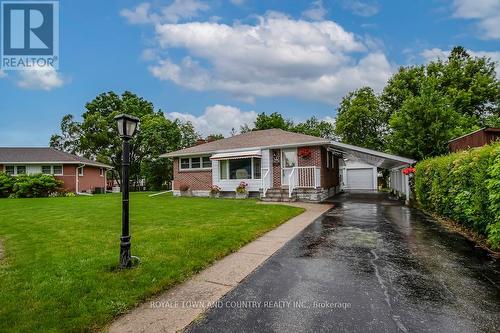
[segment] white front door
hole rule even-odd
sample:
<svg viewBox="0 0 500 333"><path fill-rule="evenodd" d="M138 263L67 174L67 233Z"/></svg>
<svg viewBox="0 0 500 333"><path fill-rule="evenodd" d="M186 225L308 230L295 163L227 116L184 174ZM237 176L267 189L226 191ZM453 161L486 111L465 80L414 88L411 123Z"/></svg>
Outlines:
<svg viewBox="0 0 500 333"><path fill-rule="evenodd" d="M296 148L291 148L293 149L283 149L282 152L281 162L282 172L282 182L281 182L283 186L288 186L289 184L289 177L294 167L296 167L297 163L297 152Z"/></svg>

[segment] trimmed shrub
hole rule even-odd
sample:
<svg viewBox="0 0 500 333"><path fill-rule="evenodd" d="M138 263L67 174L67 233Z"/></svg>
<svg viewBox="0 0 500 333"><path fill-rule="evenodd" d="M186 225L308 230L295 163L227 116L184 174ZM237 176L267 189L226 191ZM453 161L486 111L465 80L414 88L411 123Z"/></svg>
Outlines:
<svg viewBox="0 0 500 333"><path fill-rule="evenodd" d="M464 226L482 235L486 236L493 248L500 248L500 142L487 146L424 160L417 164L415 176L415 192L418 204L424 209L451 219Z"/></svg>
<svg viewBox="0 0 500 333"><path fill-rule="evenodd" d="M63 182L56 179L51 175L38 174L34 175L19 175L15 177L15 181L13 189L13 196L19 198L47 197L52 193L60 191L62 186Z"/></svg>
<svg viewBox="0 0 500 333"><path fill-rule="evenodd" d="M12 192L14 184L14 180L13 177L8 174L1 172L0 173L0 197L8 197Z"/></svg>

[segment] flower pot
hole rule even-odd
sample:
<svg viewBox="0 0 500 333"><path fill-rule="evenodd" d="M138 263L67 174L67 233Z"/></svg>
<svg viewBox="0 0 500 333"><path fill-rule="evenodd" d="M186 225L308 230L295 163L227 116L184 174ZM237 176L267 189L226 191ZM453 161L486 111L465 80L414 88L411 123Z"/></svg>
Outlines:
<svg viewBox="0 0 500 333"><path fill-rule="evenodd" d="M238 199L247 199L248 197L248 192L235 192L235 198Z"/></svg>

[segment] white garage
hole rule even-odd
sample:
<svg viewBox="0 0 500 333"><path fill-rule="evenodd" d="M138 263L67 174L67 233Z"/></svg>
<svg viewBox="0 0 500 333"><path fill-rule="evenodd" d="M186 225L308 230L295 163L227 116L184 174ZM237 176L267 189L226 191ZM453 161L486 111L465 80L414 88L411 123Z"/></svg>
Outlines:
<svg viewBox="0 0 500 333"><path fill-rule="evenodd" d="M342 179L345 190L377 190L377 167L360 161L352 160L352 156L351 159L346 159L342 168Z"/></svg>

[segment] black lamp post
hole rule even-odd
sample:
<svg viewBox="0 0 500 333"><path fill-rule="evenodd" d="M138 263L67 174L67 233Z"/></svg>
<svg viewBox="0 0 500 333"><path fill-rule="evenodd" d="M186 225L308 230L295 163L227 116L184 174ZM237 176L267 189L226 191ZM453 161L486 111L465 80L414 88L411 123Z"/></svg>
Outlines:
<svg viewBox="0 0 500 333"><path fill-rule="evenodd" d="M122 232L120 246L120 268L129 268L132 266L131 253L130 249L131 247L129 225L129 177L130 155L130 144L129 142L135 134L139 120L138 118L125 114L121 114L114 118L117 122L119 134L123 141L122 166Z"/></svg>

